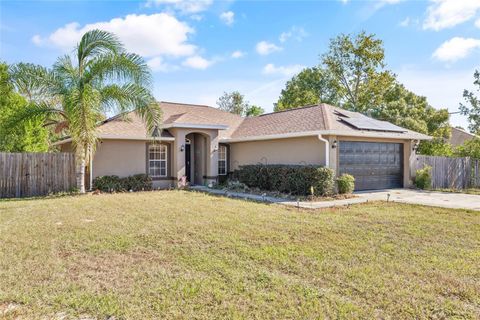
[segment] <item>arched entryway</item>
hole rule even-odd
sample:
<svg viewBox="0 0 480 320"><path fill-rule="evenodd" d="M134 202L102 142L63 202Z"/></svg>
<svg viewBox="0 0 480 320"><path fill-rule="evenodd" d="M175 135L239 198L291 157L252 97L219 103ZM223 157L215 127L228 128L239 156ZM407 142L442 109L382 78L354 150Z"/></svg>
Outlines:
<svg viewBox="0 0 480 320"><path fill-rule="evenodd" d="M201 185L205 184L205 178L207 175L209 148L210 140L208 135L201 133L197 132L193 132L186 135L185 140L185 173L188 182L192 185Z"/></svg>

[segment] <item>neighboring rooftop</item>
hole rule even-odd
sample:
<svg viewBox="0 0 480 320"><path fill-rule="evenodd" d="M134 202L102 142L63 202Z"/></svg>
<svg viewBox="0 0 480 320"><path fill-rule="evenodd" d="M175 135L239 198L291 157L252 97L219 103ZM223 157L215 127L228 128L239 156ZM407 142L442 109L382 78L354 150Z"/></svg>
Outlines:
<svg viewBox="0 0 480 320"><path fill-rule="evenodd" d="M451 132L451 136L449 140L450 144L453 146L457 146L462 145L467 141L474 139L477 136L462 129L458 128L452 128Z"/></svg>

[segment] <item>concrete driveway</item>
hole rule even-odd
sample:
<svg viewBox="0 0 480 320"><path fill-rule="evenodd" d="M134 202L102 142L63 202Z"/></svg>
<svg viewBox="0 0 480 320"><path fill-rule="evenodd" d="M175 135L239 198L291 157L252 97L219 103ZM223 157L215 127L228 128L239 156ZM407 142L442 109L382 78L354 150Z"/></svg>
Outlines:
<svg viewBox="0 0 480 320"><path fill-rule="evenodd" d="M358 192L354 194L358 197L349 199L319 202L299 202L301 207L314 209L319 208L325 208L337 206L341 206L372 201L386 200L403 203L458 209L463 209L480 210L480 195L474 195L458 193L435 192L406 189L391 189L387 190L383 190L364 192ZM283 203L289 205L296 205L296 203L290 203Z"/></svg>
<svg viewBox="0 0 480 320"><path fill-rule="evenodd" d="M285 199L246 193L242 193L208 188L203 186L193 186L191 189L217 195L279 204L310 209L317 209L343 206L374 201L391 201L410 204L416 204L430 206L459 209L467 209L480 211L480 195L473 195L457 193L435 192L407 189L393 189L364 192L355 192L356 197L348 199L313 202L298 202Z"/></svg>

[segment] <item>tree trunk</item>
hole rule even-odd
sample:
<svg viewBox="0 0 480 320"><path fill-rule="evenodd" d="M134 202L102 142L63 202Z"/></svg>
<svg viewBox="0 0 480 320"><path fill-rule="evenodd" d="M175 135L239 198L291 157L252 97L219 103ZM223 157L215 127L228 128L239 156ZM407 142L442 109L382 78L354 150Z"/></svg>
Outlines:
<svg viewBox="0 0 480 320"><path fill-rule="evenodd" d="M77 145L76 148L76 162L75 160L76 166L76 181L77 187L80 193L85 193L85 168L86 160L85 151L83 147Z"/></svg>

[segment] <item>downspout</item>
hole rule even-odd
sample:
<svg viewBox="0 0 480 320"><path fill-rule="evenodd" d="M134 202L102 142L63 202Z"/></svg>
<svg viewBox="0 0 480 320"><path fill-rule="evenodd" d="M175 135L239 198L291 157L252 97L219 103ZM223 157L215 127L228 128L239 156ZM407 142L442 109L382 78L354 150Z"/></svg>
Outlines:
<svg viewBox="0 0 480 320"><path fill-rule="evenodd" d="M325 146L325 166L328 167L329 167L329 160L330 154L329 141L321 137L323 136L319 134L318 137L319 140L323 142L324 142Z"/></svg>

